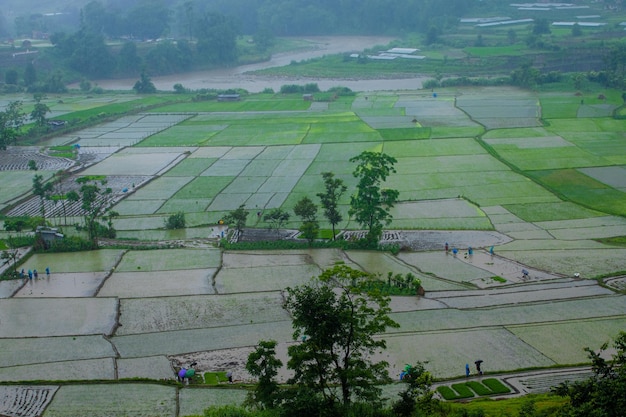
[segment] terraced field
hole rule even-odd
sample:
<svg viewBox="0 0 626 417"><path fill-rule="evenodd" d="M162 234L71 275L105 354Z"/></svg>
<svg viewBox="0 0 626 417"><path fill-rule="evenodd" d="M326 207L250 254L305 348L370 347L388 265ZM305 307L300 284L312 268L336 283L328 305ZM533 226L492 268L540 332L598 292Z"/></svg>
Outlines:
<svg viewBox="0 0 626 417"><path fill-rule="evenodd" d="M384 277L389 272L414 275L422 280L426 296L392 297L393 318L402 326L383 335L389 345L384 354L394 377L406 363L422 360L439 379L463 376L465 364L481 358L486 374L509 372L522 368L578 365L586 361L584 346L598 347L626 327L626 297L623 293L626 249L596 240L626 235L626 195L621 177L626 158L622 122L597 112L591 99L571 101L568 93L545 95L520 90L499 88L442 91L436 96L419 92L357 94L334 103L304 103L300 98L265 95L222 106L216 103L195 113L188 102L99 126L51 142L81 143L82 169L60 186L60 190L71 190L80 175L104 175L116 194L117 236L131 242L173 240L180 248L145 251L108 249L68 254L37 254L28 258L19 268L53 271L34 280L0 281L0 381L16 384L0 391L0 414L48 417L76 413L76 398L89 398L81 410L98 415L170 416L197 414L207 405L240 402L244 394L238 390L201 390L119 382L126 378L173 379L175 367L196 361L198 373L232 370L239 381L250 380L244 368L247 354L260 339L275 338L282 361L292 340L291 321L282 308L282 290L304 283L338 261ZM383 151L397 158L396 171L384 185L400 190L400 202L393 210L394 219L383 239L406 248L397 255L379 252L330 250L256 251L224 251L215 246L224 227L216 223L227 212L244 203L252 214L247 226L263 234L268 225L257 214L277 207L290 211L299 199L322 191L322 172L331 171L350 188L339 204L345 219L338 227L348 235L359 235L358 225L347 216L349 198L355 184L349 159L364 150ZM39 214L40 200L26 196L34 175L19 164L1 171L2 188L0 208L11 214ZM45 202L52 224L80 222L81 208ZM188 229L169 232L162 227L168 215L180 211L185 211ZM112 384L45 385L30 393L27 382L109 380ZM558 379L528 377L517 384L541 388ZM443 251L445 243L459 251L456 255ZM606 286L591 278L610 276ZM295 216L286 229L298 229ZM570 103L567 111L557 108L563 102ZM289 370L281 369L280 378L288 378Z"/></svg>

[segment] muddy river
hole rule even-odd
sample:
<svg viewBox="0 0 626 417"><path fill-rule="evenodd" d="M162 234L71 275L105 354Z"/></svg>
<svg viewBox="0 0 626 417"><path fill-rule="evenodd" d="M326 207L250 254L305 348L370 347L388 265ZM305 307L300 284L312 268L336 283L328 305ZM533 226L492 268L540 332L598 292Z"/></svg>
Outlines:
<svg viewBox="0 0 626 417"><path fill-rule="evenodd" d="M232 68L153 77L152 81L159 90L166 91L173 91L173 84L180 83L187 89L196 90L204 88L215 89L242 88L252 93L260 92L267 88L271 88L278 91L283 84L296 84L317 83L321 91L337 86L344 86L356 91L407 90L419 89L426 77L417 76L412 78L396 79L370 79L366 80L350 79L329 79L298 77L273 77L252 75L247 72L273 67L288 65L292 60L296 62L326 55L350 52L361 52L365 49L378 45L385 45L394 39L390 37L380 37L353 36L349 37L310 37L305 39L311 43L311 48L304 51L298 51L276 54L267 62L241 66ZM131 90L137 78L130 79L102 80L94 81L97 85L107 90Z"/></svg>

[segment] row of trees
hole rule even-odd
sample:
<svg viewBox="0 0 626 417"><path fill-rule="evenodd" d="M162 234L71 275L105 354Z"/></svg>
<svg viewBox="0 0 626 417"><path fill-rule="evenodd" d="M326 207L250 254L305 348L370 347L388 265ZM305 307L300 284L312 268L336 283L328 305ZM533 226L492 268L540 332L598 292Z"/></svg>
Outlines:
<svg viewBox="0 0 626 417"><path fill-rule="evenodd" d="M171 4L163 0L153 1L144 0L127 2L93 0L79 10L65 14L64 21L37 13L32 13L28 16L18 16L14 22L16 35L30 35L33 31L54 33L53 26L67 27L83 24L108 37L133 36L140 39L153 39L172 36L193 38L196 34L195 17L210 13L218 13L234 18L237 26L246 29L246 33L255 33L266 29L275 35L283 36L348 33L381 34L411 32L419 32L433 23L440 24L456 21L456 17L462 16L473 10L482 11L493 11L504 7L496 1L477 3L470 0L406 0L400 3L392 0L346 0L339 2L327 0L312 2L301 0L217 0L210 2L187 0Z"/></svg>
<svg viewBox="0 0 626 417"><path fill-rule="evenodd" d="M106 45L107 37L93 26L84 25L74 33L57 32L51 35L50 40L55 47L53 52L58 59L72 69L88 77L95 78L136 75L144 67L148 68L152 74L169 74L188 70L194 65L231 65L237 61L238 51L236 40L239 33L232 20L222 15L213 13L194 18L195 30L194 43L182 38L177 40L165 39L139 51L136 41L128 40L119 48L111 48Z"/></svg>
<svg viewBox="0 0 626 417"><path fill-rule="evenodd" d="M358 179L355 192L350 199L350 208L348 212L367 232L365 243L367 247L376 247L381 237L384 226L390 224L393 218L390 212L397 200L399 195L398 190L381 188L389 175L396 172L394 166L396 159L382 152L365 151L349 160L357 164L352 176ZM332 227L332 236L334 241L336 234L336 226L344 219L339 207L341 198L347 190L347 186L331 172L322 173L325 191L315 194L320 200L324 215ZM304 238L311 242L318 237L319 225L317 218L318 208L310 198L305 196L296 203L293 212L302 219L300 230ZM222 219L225 223L234 226L237 233L241 233L246 224L248 213L244 204L228 214ZM275 208L264 215L264 221L269 224L270 229L279 229L285 225L291 217L288 212L280 208Z"/></svg>
<svg viewBox="0 0 626 417"><path fill-rule="evenodd" d="M79 187L65 192L60 188L66 177L65 173L61 171L55 174L55 180L46 182L42 175L34 175L32 182L32 193L39 198L40 210L42 224L46 224L46 201L60 202L66 219L68 208L74 205L79 205L83 218L83 224L76 227L87 232L90 248L94 249L98 248L98 237L115 237L116 232L113 226L113 221L119 214L111 209L113 204L113 189L107 186L107 178L96 176L79 177L76 181Z"/></svg>
<svg viewBox="0 0 626 417"><path fill-rule="evenodd" d="M7 146L12 145L16 145L23 132L22 131L27 119L33 120L35 130L40 131L47 130L47 122L46 115L50 112L50 108L46 104L41 101L46 98L44 94L37 93L34 95L35 103L31 112L27 115L22 109L23 105L21 101L11 101L0 114L0 150L6 150Z"/></svg>

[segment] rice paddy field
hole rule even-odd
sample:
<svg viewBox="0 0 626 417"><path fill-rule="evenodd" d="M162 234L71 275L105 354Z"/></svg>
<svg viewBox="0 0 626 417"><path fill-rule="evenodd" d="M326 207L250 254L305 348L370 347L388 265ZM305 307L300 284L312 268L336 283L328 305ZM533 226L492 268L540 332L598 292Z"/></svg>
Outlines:
<svg viewBox="0 0 626 417"><path fill-rule="evenodd" d="M361 93L329 103L310 103L297 96L258 94L234 103L177 103L49 140L50 144L79 143L85 169L76 175L105 175L117 197L114 209L121 215L113 221L121 242L129 242L131 249L104 249L88 252L30 255L20 268L40 271L38 280L0 281L0 381L14 383L16 389L0 391L0 414L7 413L27 395L31 405L25 416L95 415L182 416L200 413L210 405L241 403L246 393L238 389L197 389L130 382L126 379L174 380L176 366L196 360L198 373L233 371L238 381L250 380L244 368L247 353L260 339L275 338L282 361L293 339L290 319L282 307L284 288L305 284L337 261L380 276L411 273L422 281L426 296L392 296L392 318L402 326L380 336L388 341L383 355L394 378L408 362L423 361L437 378L464 376L464 365L481 357L485 373L511 372L522 369L586 364L585 346L596 348L626 328L626 295L601 285L603 277L619 280L626 272L626 248L599 241L626 235L626 122L610 117L622 98L604 91L605 100L596 100L599 90L576 97L573 92L544 93L501 87L437 91L437 95L420 91ZM323 191L322 172L332 171L349 188L339 202L344 219L336 229L355 233L360 227L348 216L349 200L356 184L350 159L363 151L382 151L397 158L396 170L383 185L401 192L384 240L407 247L398 254L337 249L233 251L216 247L224 227L217 222L243 203L249 212L247 228L267 229L262 215L277 207L292 213L297 200ZM38 213L39 201L22 194L31 184L32 172L6 169L1 171L0 209ZM41 385L36 393L25 394L26 381L104 381L113 383ZM177 212L186 213L187 229L164 230L164 219ZM60 112L95 108L101 104L77 98L56 109ZM178 248L146 250L131 245L164 240L179 242ZM293 213L285 228L296 229L301 225ZM51 220L54 225L64 222L58 211ZM443 250L445 243L459 251L454 255ZM322 228L331 227L319 214Z"/></svg>

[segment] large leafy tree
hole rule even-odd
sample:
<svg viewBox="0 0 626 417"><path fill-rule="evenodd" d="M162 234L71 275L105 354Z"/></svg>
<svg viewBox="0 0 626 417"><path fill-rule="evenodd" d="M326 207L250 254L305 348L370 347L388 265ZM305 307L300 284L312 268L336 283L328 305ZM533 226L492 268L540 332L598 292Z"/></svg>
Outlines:
<svg viewBox="0 0 626 417"><path fill-rule="evenodd" d="M433 381L433 376L425 368L423 363L419 362L414 365L406 365L402 379L402 382L406 384L406 388L397 395L400 397L392 406L393 414L400 417L409 417L414 415L416 408L421 410L428 409L433 402L433 397L434 393L431 389Z"/></svg>
<svg viewBox="0 0 626 417"><path fill-rule="evenodd" d="M316 403L332 407L339 405L346 407L355 399L368 402L375 405L379 404L381 392L378 383L389 380L386 361L374 361L373 356L387 346L384 339L376 337L390 327L400 327L390 316L389 298L378 293L368 293L361 288L372 277L364 272L353 269L345 265L337 265L322 273L314 284L288 288L284 307L291 314L295 340L302 340L288 348L289 360L287 366L294 371L294 376L289 382L295 385L304 395L322 400Z"/></svg>
<svg viewBox="0 0 626 417"><path fill-rule="evenodd" d="M33 95L36 102L30 114L30 119L33 120L38 128L43 129L45 128L47 123L46 114L52 110L46 104L41 101L47 97L43 94L37 93Z"/></svg>
<svg viewBox="0 0 626 417"><path fill-rule="evenodd" d="M147 72L145 68L141 72L139 80L134 84L133 88L137 94L151 94L157 92L156 88Z"/></svg>
<svg viewBox="0 0 626 417"><path fill-rule="evenodd" d="M324 209L324 214L330 223L332 228L333 241L335 238L335 226L343 220L342 214L338 209L339 200L347 189L342 180L338 178L335 178L333 172L322 172L325 188L325 192L316 194L321 199L321 204Z"/></svg>
<svg viewBox="0 0 626 417"><path fill-rule="evenodd" d="M215 64L231 64L236 62L238 55L236 41L238 32L235 24L232 19L217 13L208 13L198 20L196 26L197 42L196 47L199 61Z"/></svg>
<svg viewBox="0 0 626 417"><path fill-rule="evenodd" d="M281 227L282 228L289 219L291 215L286 211L279 208L274 208L268 213L264 215L263 220L269 224L269 228L270 230L274 229L277 233Z"/></svg>
<svg viewBox="0 0 626 417"><path fill-rule="evenodd" d="M165 2L161 0L143 0L135 5L135 7L129 11L126 17L126 33L129 33L138 38L147 39L156 39L168 33L169 33L169 26L172 15L172 13Z"/></svg>
<svg viewBox="0 0 626 417"><path fill-rule="evenodd" d="M593 374L591 378L582 381L561 383L554 391L559 395L569 397L570 402L562 412L561 416L574 417L622 417L626 408L626 332L621 331L616 338L613 345L615 352L611 359L607 360L604 355L609 343L604 344L598 353L586 347L585 349L592 363Z"/></svg>
<svg viewBox="0 0 626 417"><path fill-rule="evenodd" d="M237 241L241 235L246 224L247 219L249 212L245 209L245 205L243 204L236 209L230 212L223 218L223 222L229 225L233 225L235 228L238 236Z"/></svg>
<svg viewBox="0 0 626 417"><path fill-rule="evenodd" d="M9 144L16 144L18 138L26 117L22 110L22 105L21 101L11 101L4 111L0 112L0 149L4 150Z"/></svg>
<svg viewBox="0 0 626 417"><path fill-rule="evenodd" d="M248 395L248 401L264 408L274 408L280 401L280 388L275 379L283 362L276 358L276 348L277 342L273 340L267 341L261 340L257 347L248 357L246 365L246 369L253 376L259 379L255 390Z"/></svg>
<svg viewBox="0 0 626 417"><path fill-rule="evenodd" d="M117 58L117 70L122 74L136 74L140 69L142 65L142 58L138 55L136 43L134 42L126 42L121 48Z"/></svg>
<svg viewBox="0 0 626 417"><path fill-rule="evenodd" d="M396 172L394 165L398 160L382 152L365 151L349 160L358 164L352 174L358 179L357 192L351 197L349 214L354 217L356 221L368 230L366 239L369 246L377 246L382 234L383 226L391 223L392 217L390 212L399 197L399 192L394 189L383 189L382 184L390 174Z"/></svg>
<svg viewBox="0 0 626 417"><path fill-rule="evenodd" d="M316 219L317 207L310 198L305 196L297 202L294 208L294 213L300 217L303 222L299 230L300 230L305 238L311 243L314 241L317 236L319 231L319 225Z"/></svg>

